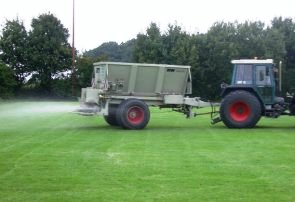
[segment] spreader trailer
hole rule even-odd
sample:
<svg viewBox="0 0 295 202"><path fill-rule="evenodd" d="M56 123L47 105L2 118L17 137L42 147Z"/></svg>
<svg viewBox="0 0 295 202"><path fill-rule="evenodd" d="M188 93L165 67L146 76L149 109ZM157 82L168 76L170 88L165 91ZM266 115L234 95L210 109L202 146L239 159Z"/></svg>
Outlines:
<svg viewBox="0 0 295 202"><path fill-rule="evenodd" d="M209 102L202 101L200 97L193 97L193 98L186 96L192 93L192 82L190 66L158 64L127 63L107 62L99 62L94 64L94 70L91 87L83 88L81 94L80 102L81 108L76 111L82 115L96 115L103 116L106 122L112 126L120 126L125 129L144 129L150 120L150 115L149 106L157 106L161 108L171 108L175 111L184 113L189 119L199 114L193 112L193 108L211 107L211 112L206 113L212 116L216 113L215 108L218 104Z"/></svg>

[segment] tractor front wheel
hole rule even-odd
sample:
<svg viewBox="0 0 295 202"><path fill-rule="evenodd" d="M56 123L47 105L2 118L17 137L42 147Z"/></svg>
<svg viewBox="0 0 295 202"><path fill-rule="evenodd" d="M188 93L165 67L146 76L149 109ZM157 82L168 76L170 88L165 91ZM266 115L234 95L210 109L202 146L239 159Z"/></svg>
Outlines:
<svg viewBox="0 0 295 202"><path fill-rule="evenodd" d="M257 97L251 93L246 91L239 90L231 92L223 98L220 109L220 115L223 122L227 127L232 128L253 128L261 118L261 106L259 101Z"/></svg>

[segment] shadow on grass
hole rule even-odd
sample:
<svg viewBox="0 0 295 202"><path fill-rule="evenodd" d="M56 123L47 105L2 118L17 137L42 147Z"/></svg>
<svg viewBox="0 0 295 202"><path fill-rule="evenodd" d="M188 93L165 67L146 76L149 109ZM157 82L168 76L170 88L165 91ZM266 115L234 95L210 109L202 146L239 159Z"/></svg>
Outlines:
<svg viewBox="0 0 295 202"><path fill-rule="evenodd" d="M147 130L165 130L169 131L174 130L205 130L210 129L211 131L212 127L212 126L209 125L207 126L202 125L202 126L195 125L191 126L192 125L187 126L183 125L185 126L176 126L162 125L154 126L156 125L151 125L144 129Z"/></svg>
<svg viewBox="0 0 295 202"><path fill-rule="evenodd" d="M153 125L149 125L145 128L141 130L130 130L117 126L100 125L94 126L95 125L91 126L79 126L70 128L71 130L84 131L96 131L113 132L132 133L148 133L152 132L156 134L158 132L181 133L185 131L199 131L210 130L214 127L210 126L204 126L200 127L196 126L173 126L163 125L157 126ZM226 129L228 128L223 128Z"/></svg>
<svg viewBox="0 0 295 202"><path fill-rule="evenodd" d="M222 125L214 125L210 128L215 128L219 130L250 130L248 131L255 130L260 130L264 129L262 130L269 129L284 129L295 130L295 123L293 127L293 125L258 125L253 128L241 128L243 129L237 128L227 128L226 126Z"/></svg>
<svg viewBox="0 0 295 202"><path fill-rule="evenodd" d="M79 126L71 128L72 129L84 131L89 131L102 130L106 131L107 130L123 130L121 129L123 128L114 126L102 125L95 125L91 126Z"/></svg>
<svg viewBox="0 0 295 202"><path fill-rule="evenodd" d="M289 126L283 125L285 126L273 125L259 125L253 128L237 129L232 128L228 128L224 125L223 124L217 125L199 125L201 126L196 125L190 126L192 125L186 126L187 125L182 126L164 125L151 125L153 124L149 125L144 129L142 130L128 130L118 126L100 125L76 126L69 128L68 129L80 131L95 131L114 132L114 131L118 132L122 131L123 132L130 132L128 133L135 132L139 133L144 132L166 132L164 131L171 132L177 132L181 133L188 130L195 131L204 131L209 130L216 131L216 130L225 132L226 131L249 131L249 132L257 130L295 130L295 126Z"/></svg>
<svg viewBox="0 0 295 202"><path fill-rule="evenodd" d="M287 129L294 130L295 128L295 122L294 125L286 125L282 126L276 125L259 125L254 128L255 129Z"/></svg>

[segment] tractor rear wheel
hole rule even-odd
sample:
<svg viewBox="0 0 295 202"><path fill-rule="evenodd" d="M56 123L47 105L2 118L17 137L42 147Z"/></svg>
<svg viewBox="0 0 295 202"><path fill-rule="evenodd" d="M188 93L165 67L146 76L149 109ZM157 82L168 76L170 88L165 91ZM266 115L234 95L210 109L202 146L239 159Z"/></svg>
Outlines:
<svg viewBox="0 0 295 202"><path fill-rule="evenodd" d="M261 118L261 106L259 101L257 97L251 93L246 91L238 90L232 92L225 96L221 103L220 111L220 115L223 122L227 127L232 128L253 128Z"/></svg>
<svg viewBox="0 0 295 202"><path fill-rule="evenodd" d="M116 119L119 125L126 129L141 129L145 128L149 121L150 117L150 112L148 107L143 101L136 99L127 99L120 104L116 113Z"/></svg>
<svg viewBox="0 0 295 202"><path fill-rule="evenodd" d="M109 107L108 115L106 116L104 116L105 121L110 125L113 126L117 126L119 125L116 118L116 110L117 112L118 105L110 104Z"/></svg>

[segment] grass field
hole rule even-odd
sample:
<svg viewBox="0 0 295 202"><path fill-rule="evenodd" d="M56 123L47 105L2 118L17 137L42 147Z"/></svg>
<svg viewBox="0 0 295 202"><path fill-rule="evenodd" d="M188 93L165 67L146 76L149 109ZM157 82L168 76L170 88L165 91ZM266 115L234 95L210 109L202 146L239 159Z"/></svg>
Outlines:
<svg viewBox="0 0 295 202"><path fill-rule="evenodd" d="M211 126L209 116L201 116L194 119L188 120L181 114L167 110L152 109L150 122L146 130L132 131L109 127L101 117L84 117L69 113L78 104L61 102L15 102L13 103L0 103L0 201L295 201L295 117L282 117L278 119L268 119L262 118L258 125L255 129L243 130L228 129L221 123Z"/></svg>

